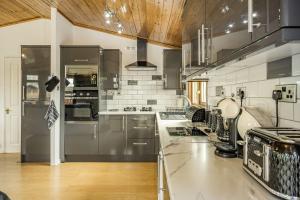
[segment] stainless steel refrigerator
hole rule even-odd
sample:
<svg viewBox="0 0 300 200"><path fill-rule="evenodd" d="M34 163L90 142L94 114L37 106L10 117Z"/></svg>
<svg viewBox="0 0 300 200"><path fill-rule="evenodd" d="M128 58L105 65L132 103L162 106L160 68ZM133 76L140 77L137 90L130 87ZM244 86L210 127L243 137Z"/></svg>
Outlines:
<svg viewBox="0 0 300 200"><path fill-rule="evenodd" d="M21 162L50 162L50 132L47 126L47 122L44 120L44 116L49 106L50 94L45 91L45 82L47 81L50 74L50 46L21 46L22 74L22 95L21 130Z"/></svg>

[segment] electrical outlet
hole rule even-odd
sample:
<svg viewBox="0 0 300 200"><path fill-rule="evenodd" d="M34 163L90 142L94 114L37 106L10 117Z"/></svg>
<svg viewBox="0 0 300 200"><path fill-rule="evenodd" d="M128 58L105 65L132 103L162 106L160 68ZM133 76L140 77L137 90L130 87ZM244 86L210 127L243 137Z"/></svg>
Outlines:
<svg viewBox="0 0 300 200"><path fill-rule="evenodd" d="M282 93L282 99L278 101L282 102L286 102L295 103L297 102L297 85L295 84L287 84L283 85L276 85L276 90L280 90Z"/></svg>
<svg viewBox="0 0 300 200"><path fill-rule="evenodd" d="M242 91L243 93L244 91L244 99L246 96L246 87L237 87L236 90L236 96L239 97L240 97Z"/></svg>

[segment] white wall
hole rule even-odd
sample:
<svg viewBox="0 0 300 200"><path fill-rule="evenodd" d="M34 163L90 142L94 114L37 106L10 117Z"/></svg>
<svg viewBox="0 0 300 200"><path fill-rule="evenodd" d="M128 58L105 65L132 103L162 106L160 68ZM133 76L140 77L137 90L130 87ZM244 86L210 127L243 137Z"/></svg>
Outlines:
<svg viewBox="0 0 300 200"><path fill-rule="evenodd" d="M4 93L4 57L21 57L21 50L20 45L50 45L50 20L40 19L41 20L36 20L9 26L0 28L0 152L4 151L3 150L3 146L4 142L3 143L4 131L4 97L3 99Z"/></svg>
<svg viewBox="0 0 300 200"><path fill-rule="evenodd" d="M267 63L251 66L237 67L227 66L218 70L211 70L207 75L209 79L208 88L208 95L209 105L214 105L221 97L216 97L216 86L223 86L226 97L230 97L232 93L236 93L236 87L246 87L246 94L245 105L256 106L268 113L273 119L275 122L275 103L271 96L272 92L275 88L275 85L284 84L297 84L297 103L279 103L279 124L281 127L288 126L300 128L300 76L299 72L300 68L300 54L292 55L292 62L293 72L291 77L271 79L267 80Z"/></svg>
<svg viewBox="0 0 300 200"><path fill-rule="evenodd" d="M120 49L122 52L122 73L120 91L111 91L113 98L112 100L108 100L108 109L116 108L121 109L128 106L136 106L139 108L143 106L147 106L147 100L152 99L157 100L157 105L151 105L154 109L159 110L165 109L166 106L176 106L176 100L177 98L175 90L163 90L163 80L152 80L152 75L163 75L163 51L164 47L148 43L148 61L158 66L157 71L128 71L125 66L136 61L137 59L136 49L137 47L136 40L131 39L92 30L74 26L73 31L73 44L82 45L99 45L105 49ZM127 85L128 80L138 80L138 85L135 86Z"/></svg>

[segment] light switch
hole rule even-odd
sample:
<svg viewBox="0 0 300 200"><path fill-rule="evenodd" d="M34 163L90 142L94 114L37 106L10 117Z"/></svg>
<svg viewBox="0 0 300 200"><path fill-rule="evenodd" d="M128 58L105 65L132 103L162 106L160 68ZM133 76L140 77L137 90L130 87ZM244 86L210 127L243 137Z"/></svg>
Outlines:
<svg viewBox="0 0 300 200"><path fill-rule="evenodd" d="M297 101L297 85L295 84L286 84L284 85L278 85L276 86L276 90L280 90L282 93L282 99L279 101L284 102L296 103Z"/></svg>

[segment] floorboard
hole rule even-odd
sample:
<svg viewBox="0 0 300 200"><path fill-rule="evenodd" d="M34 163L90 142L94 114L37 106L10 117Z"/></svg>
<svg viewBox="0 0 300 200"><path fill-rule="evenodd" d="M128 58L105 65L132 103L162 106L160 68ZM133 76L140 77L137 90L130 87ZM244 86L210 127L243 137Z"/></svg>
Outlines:
<svg viewBox="0 0 300 200"><path fill-rule="evenodd" d="M23 164L19 162L19 156L16 154L0 154L0 190L8 194L12 200L72 200L153 200L157 198L156 191L157 187L156 184L156 163L103 163L99 162L89 163L64 163L58 166L50 166L46 164L36 163L29 163Z"/></svg>

